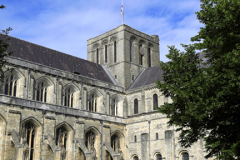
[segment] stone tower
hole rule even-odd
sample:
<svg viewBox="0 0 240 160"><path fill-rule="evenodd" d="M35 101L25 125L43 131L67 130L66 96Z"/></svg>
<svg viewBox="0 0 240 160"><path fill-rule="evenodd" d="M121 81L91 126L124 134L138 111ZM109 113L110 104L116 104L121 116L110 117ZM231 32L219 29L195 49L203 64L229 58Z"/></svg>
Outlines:
<svg viewBox="0 0 240 160"><path fill-rule="evenodd" d="M159 54L159 38L156 34L151 36L134 29L124 24L116 28L98 36L90 39L87 42L87 60L106 66L109 70L119 85L127 89L142 71L146 68L152 67L158 65L159 59L160 61Z"/></svg>

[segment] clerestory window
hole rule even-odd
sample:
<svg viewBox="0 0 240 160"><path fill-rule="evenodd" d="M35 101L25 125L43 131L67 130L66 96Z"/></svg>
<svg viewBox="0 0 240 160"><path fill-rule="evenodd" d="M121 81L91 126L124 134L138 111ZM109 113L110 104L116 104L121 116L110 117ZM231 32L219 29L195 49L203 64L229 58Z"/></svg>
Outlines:
<svg viewBox="0 0 240 160"><path fill-rule="evenodd" d="M47 91L48 86L46 82L42 82L38 84L36 94L36 100L38 101L47 102L47 95L48 91L47 93L48 89Z"/></svg>
<svg viewBox="0 0 240 160"><path fill-rule="evenodd" d="M17 86L18 78L14 75L10 74L12 75L8 76L8 78L6 78L5 85L5 94L8 95L12 96L16 96L17 92Z"/></svg>
<svg viewBox="0 0 240 160"><path fill-rule="evenodd" d="M69 88L67 89L66 89L63 96L64 100L64 106L73 107L74 93L75 92L71 89Z"/></svg>
<svg viewBox="0 0 240 160"><path fill-rule="evenodd" d="M96 112L97 112L97 98L95 94L91 94L93 95L90 95L89 106L88 110L89 108L89 111Z"/></svg>

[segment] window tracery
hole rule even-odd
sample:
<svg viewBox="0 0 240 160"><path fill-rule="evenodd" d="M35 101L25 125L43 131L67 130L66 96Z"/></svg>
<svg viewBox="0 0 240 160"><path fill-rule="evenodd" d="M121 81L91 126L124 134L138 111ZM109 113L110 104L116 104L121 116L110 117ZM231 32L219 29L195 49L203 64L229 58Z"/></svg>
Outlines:
<svg viewBox="0 0 240 160"><path fill-rule="evenodd" d="M116 152L119 152L120 146L120 140L119 135L118 137L115 133L111 138L111 145L112 149Z"/></svg>
<svg viewBox="0 0 240 160"><path fill-rule="evenodd" d="M48 87L48 84L47 83L43 81L44 82L39 83L37 87L36 100L38 101L47 102Z"/></svg>
<svg viewBox="0 0 240 160"><path fill-rule="evenodd" d="M64 102L64 106L73 107L74 94L74 90L70 88L69 88L67 89L66 89L63 96Z"/></svg>
<svg viewBox="0 0 240 160"><path fill-rule="evenodd" d="M86 134L85 140L85 144L89 151L94 151L95 150L94 146L95 140L95 135L92 131L88 131Z"/></svg>
<svg viewBox="0 0 240 160"><path fill-rule="evenodd" d="M97 112L97 96L95 94L91 94L90 96L89 105L89 109L88 107L89 111L96 112Z"/></svg>
<svg viewBox="0 0 240 160"><path fill-rule="evenodd" d="M118 112L118 106L117 101L114 97L114 99L112 99L111 114L112 115L117 116Z"/></svg>
<svg viewBox="0 0 240 160"><path fill-rule="evenodd" d="M17 84L18 80L17 76L16 76L12 74L6 78L5 85L5 93L6 95L15 96L16 98L17 90Z"/></svg>

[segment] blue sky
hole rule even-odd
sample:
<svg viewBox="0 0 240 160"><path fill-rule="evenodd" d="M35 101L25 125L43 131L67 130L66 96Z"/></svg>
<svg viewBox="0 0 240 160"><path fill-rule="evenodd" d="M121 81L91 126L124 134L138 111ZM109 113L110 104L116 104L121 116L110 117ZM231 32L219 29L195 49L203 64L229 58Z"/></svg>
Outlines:
<svg viewBox="0 0 240 160"><path fill-rule="evenodd" d="M119 26L122 22L121 17L121 0L51 0L1 0L0 4L6 5L6 9L0 11L0 30L5 29L9 27L13 28L9 35L15 37L56 50L82 58L87 60L87 39L89 39ZM124 0L124 23L138 30L150 35L158 35L160 39L160 60L164 62L169 61L165 56L168 52L167 45L173 45L182 50L179 43L187 44L191 43L190 38L198 33L198 32L203 25L197 20L195 12L200 10L200 0Z"/></svg>

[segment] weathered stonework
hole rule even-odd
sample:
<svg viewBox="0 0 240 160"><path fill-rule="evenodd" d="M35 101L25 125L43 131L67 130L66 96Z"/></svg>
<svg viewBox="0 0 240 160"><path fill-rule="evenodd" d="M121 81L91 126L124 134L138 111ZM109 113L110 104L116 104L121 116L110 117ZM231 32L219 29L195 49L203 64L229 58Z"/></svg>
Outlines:
<svg viewBox="0 0 240 160"><path fill-rule="evenodd" d="M7 64L3 68L5 76L5 81L1 83L0 106L0 160L23 160L27 159L34 160L121 160L135 160L137 156L139 160L158 160L157 157L161 155L162 159L173 160L181 160L184 153L188 154L190 160L204 160L203 141L199 141L190 148L182 148L178 142L178 133L175 132L175 128L166 126L168 119L163 115L157 112L154 103L153 95L157 96L158 108L166 102L171 103L171 99L168 99L162 95L153 83L132 89L128 89L140 73L149 67L148 60L144 54L143 59L143 64L139 66L139 44L141 43L146 51L149 46L151 50L151 66L158 66L159 54L159 40L158 36L150 36L144 33L138 31L126 25L125 24L94 38L88 40L88 61L96 62L95 50L99 47L99 63L106 66L108 74L114 83L109 83L77 74L13 57L6 57ZM6 78L11 75L16 75L17 79L16 89L10 88L17 93L15 96L5 94L7 81ZM130 63L130 40L134 39L134 61ZM117 61L114 63L114 41L116 41L117 47ZM105 63L104 54L105 44L108 48L108 62ZM137 114L135 108L136 104L134 99L138 99ZM46 88L38 89L42 84L46 84ZM71 90L71 96L66 92ZM114 79L116 74L116 84ZM134 80L131 79L134 74Z"/></svg>

